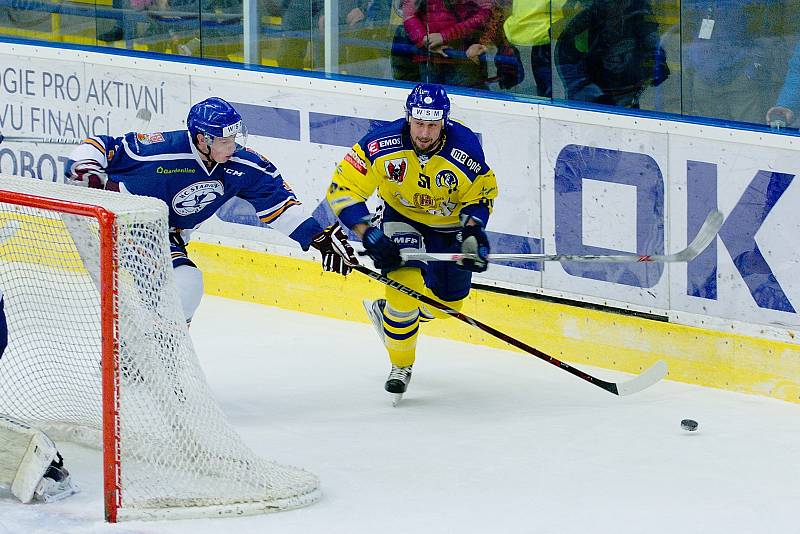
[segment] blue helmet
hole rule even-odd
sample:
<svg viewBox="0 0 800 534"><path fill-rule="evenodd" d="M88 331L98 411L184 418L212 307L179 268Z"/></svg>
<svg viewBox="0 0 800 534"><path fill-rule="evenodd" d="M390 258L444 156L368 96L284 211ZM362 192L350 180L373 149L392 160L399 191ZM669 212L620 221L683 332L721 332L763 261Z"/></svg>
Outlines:
<svg viewBox="0 0 800 534"><path fill-rule="evenodd" d="M212 97L196 104L190 109L187 119L187 127L194 142L197 134L201 133L213 138L236 136L243 136L246 140L246 129L243 124L241 115L226 101L217 97ZM239 142L244 145L244 140Z"/></svg>
<svg viewBox="0 0 800 534"><path fill-rule="evenodd" d="M450 101L445 90L441 85L424 83L420 83L415 86L407 98L406 103L406 115L408 120L413 119L431 121L442 120L446 122L448 119L450 108Z"/></svg>

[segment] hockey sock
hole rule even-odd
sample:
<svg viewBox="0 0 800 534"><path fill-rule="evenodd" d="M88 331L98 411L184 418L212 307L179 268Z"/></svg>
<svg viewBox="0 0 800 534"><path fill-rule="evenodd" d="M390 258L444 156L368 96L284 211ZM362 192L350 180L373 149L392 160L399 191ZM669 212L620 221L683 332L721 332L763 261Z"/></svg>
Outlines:
<svg viewBox="0 0 800 534"><path fill-rule="evenodd" d="M416 299L387 286L386 297L387 303L383 311L384 339L391 363L399 367L405 367L413 364L415 359L416 342L419 328L419 304ZM420 291L424 290L424 282L420 270L413 268L402 268L390 273L389 277L406 286Z"/></svg>
<svg viewBox="0 0 800 534"><path fill-rule="evenodd" d="M385 343L391 362L398 367L406 367L412 365L415 360L416 343L419 327L419 314L417 309L406 312L395 310L387 303L383 315L383 322L385 338Z"/></svg>
<svg viewBox="0 0 800 534"><path fill-rule="evenodd" d="M420 322L428 322L434 319L446 319L452 317L447 313L442 311L432 306L427 306L421 303L420 308ZM424 287L423 291L419 291L429 297L459 312L463 306L465 299L462 299L454 301L446 301L438 297L428 288Z"/></svg>

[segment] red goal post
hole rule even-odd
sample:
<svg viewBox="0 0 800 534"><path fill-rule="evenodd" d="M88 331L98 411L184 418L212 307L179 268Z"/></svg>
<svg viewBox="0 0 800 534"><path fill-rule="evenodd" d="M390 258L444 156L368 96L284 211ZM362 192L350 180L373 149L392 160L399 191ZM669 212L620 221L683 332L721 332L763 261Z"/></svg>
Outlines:
<svg viewBox="0 0 800 534"><path fill-rule="evenodd" d="M119 465L118 368L119 364L117 337L115 333L118 317L116 302L116 273L117 269L116 244L116 215L111 211L101 206L29 194L18 191L1 190L0 195L3 203L19 206L93 218L98 221L100 284L105 290L99 292L101 312L100 316L102 376L103 452L104 505L106 521L116 522L119 503ZM7 235L4 241L14 236Z"/></svg>
<svg viewBox="0 0 800 534"><path fill-rule="evenodd" d="M237 515L283 510L311 504L320 498L318 478L306 471L265 460L255 455L235 432L212 397L188 335L172 277L166 204L156 199L4 176L0 178L0 288L4 290L10 335L8 348L0 363L0 412L22 419L55 437L102 447L105 515L107 521Z"/></svg>

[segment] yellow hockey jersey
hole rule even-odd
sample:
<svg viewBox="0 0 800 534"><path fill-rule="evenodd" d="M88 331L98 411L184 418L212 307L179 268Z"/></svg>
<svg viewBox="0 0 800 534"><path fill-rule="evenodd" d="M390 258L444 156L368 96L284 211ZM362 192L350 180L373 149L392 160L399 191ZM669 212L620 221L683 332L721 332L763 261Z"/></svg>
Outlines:
<svg viewBox="0 0 800 534"><path fill-rule="evenodd" d="M440 148L428 157L418 156L413 147L406 119L400 119L370 132L354 145L337 167L327 194L327 199L333 210L346 226L351 227L369 215L365 202L376 190L385 203L407 218L434 228L451 228L461 226L461 215L476 217L486 225L497 193L496 176L485 161L483 152L476 135L467 127L457 122L448 121Z"/></svg>

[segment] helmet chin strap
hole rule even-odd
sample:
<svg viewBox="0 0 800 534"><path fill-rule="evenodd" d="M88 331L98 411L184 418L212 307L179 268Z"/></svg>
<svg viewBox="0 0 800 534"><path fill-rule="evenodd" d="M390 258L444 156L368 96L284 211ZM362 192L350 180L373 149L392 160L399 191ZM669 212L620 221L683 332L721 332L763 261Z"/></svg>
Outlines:
<svg viewBox="0 0 800 534"><path fill-rule="evenodd" d="M195 140L195 145L200 153L205 159L207 163L212 164L218 164L218 162L212 158L211 153L211 144L210 137L204 133L203 136L207 147L207 151L203 152L197 144Z"/></svg>

